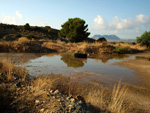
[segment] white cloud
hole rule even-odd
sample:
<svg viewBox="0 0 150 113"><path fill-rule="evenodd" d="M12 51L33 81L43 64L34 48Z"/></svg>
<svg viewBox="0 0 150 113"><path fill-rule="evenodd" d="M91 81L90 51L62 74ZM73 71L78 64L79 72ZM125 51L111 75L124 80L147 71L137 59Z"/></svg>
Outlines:
<svg viewBox="0 0 150 113"><path fill-rule="evenodd" d="M144 19L148 18L144 15L142 14L138 14L140 15L136 15L137 22L138 21L142 23L145 23L147 21Z"/></svg>
<svg viewBox="0 0 150 113"><path fill-rule="evenodd" d="M35 20L29 21L24 19L22 15L19 11L15 11L14 16L8 16L4 15L1 17L0 18L0 23L11 24L20 25L24 25L24 24L29 22L30 25L35 26L46 26L47 24L39 20Z"/></svg>
<svg viewBox="0 0 150 113"><path fill-rule="evenodd" d="M149 16L142 14L138 14L140 15L136 15L135 18L130 18L118 19L120 18L116 16L114 17L113 17L112 21L108 22L100 15L97 15L94 19L94 23L95 27L94 25L95 30L103 31L105 32L112 33L116 33L114 34L119 33L117 34L122 33L122 34L125 33L131 33L132 31L132 34L136 33L140 33L145 31L149 29L150 28L149 24L150 26L150 16Z"/></svg>
<svg viewBox="0 0 150 113"><path fill-rule="evenodd" d="M107 27L107 22L101 15L97 15L97 16L94 20L95 25L95 29L106 29Z"/></svg>
<svg viewBox="0 0 150 113"><path fill-rule="evenodd" d="M20 19L22 19L23 18L21 13L18 11L14 12L16 13L16 16Z"/></svg>
<svg viewBox="0 0 150 113"><path fill-rule="evenodd" d="M102 16L98 15L94 20L95 25L97 28L97 26L101 29L105 30L107 29L112 30L116 29L114 30L120 30L125 29L123 30L128 29L132 29L139 28L143 26L147 26L147 23L149 23L150 25L149 21L150 23L150 16L142 15L144 14L140 14L135 16L137 17L134 19L130 18L120 19L116 16L112 19L112 22L109 22L109 23L105 21L105 20ZM104 26L105 24L105 27L101 27L101 25Z"/></svg>
<svg viewBox="0 0 150 113"><path fill-rule="evenodd" d="M15 17L11 16L3 16L1 20L2 23L13 24L17 24L17 21Z"/></svg>
<svg viewBox="0 0 150 113"><path fill-rule="evenodd" d="M104 24L105 22L104 18L100 15L96 15L98 16L94 19L94 22L100 25Z"/></svg>

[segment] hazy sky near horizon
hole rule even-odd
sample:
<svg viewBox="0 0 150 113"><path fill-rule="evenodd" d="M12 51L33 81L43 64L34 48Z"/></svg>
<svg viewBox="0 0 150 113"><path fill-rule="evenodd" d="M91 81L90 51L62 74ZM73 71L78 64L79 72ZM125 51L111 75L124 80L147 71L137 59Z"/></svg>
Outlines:
<svg viewBox="0 0 150 113"><path fill-rule="evenodd" d="M51 26L52 28L61 29L61 25L70 18L78 17L85 20L88 25L89 31L91 33L91 37L96 34L107 35L107 34L111 34L119 36L120 38L127 39L134 39L138 36L140 36L143 32L148 31L150 31L150 10L149 3L150 5L150 0L0 0L0 23L15 24L20 25L24 25L25 23L29 23L30 25L45 26Z"/></svg>

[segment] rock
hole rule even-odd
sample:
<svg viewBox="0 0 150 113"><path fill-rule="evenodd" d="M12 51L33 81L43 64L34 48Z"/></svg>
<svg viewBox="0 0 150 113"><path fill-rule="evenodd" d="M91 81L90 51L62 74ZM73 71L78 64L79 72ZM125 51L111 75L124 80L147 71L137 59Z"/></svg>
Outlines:
<svg viewBox="0 0 150 113"><path fill-rule="evenodd" d="M102 37L102 38L97 39L97 42L107 42L106 38Z"/></svg>
<svg viewBox="0 0 150 113"><path fill-rule="evenodd" d="M69 94L69 97L72 97L72 94Z"/></svg>
<svg viewBox="0 0 150 113"><path fill-rule="evenodd" d="M40 101L39 100L35 100L35 103L39 103Z"/></svg>
<svg viewBox="0 0 150 113"><path fill-rule="evenodd" d="M43 107L40 111L40 113L43 113L44 112L44 108Z"/></svg>
<svg viewBox="0 0 150 113"><path fill-rule="evenodd" d="M75 52L74 57L79 58L87 58L87 54L80 53L76 53Z"/></svg>
<svg viewBox="0 0 150 113"><path fill-rule="evenodd" d="M71 102L75 102L75 99L73 98L70 99Z"/></svg>
<svg viewBox="0 0 150 113"><path fill-rule="evenodd" d="M85 102L84 98L81 96L76 96L75 98L84 102Z"/></svg>
<svg viewBox="0 0 150 113"><path fill-rule="evenodd" d="M81 100L77 103L82 104L83 102Z"/></svg>
<svg viewBox="0 0 150 113"><path fill-rule="evenodd" d="M50 93L53 93L53 90L50 90Z"/></svg>
<svg viewBox="0 0 150 113"><path fill-rule="evenodd" d="M40 101L38 100L37 101L36 99L35 104L37 107L40 103Z"/></svg>
<svg viewBox="0 0 150 113"><path fill-rule="evenodd" d="M71 97L67 97L66 100L69 100L70 98Z"/></svg>
<svg viewBox="0 0 150 113"><path fill-rule="evenodd" d="M19 82L15 85L18 87L20 87L24 85L24 82Z"/></svg>
<svg viewBox="0 0 150 113"><path fill-rule="evenodd" d="M58 94L59 92L59 90L56 90L52 93L54 94Z"/></svg>

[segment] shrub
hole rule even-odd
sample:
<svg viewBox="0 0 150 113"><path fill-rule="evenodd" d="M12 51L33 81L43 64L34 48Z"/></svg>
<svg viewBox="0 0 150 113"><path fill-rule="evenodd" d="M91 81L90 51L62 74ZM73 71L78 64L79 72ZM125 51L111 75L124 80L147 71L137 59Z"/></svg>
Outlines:
<svg viewBox="0 0 150 113"><path fill-rule="evenodd" d="M121 47L116 47L114 51L117 53L122 54L125 52L125 49Z"/></svg>
<svg viewBox="0 0 150 113"><path fill-rule="evenodd" d="M26 30L30 30L30 26L29 23L26 23L24 26L25 31Z"/></svg>
<svg viewBox="0 0 150 113"><path fill-rule="evenodd" d="M26 38L30 39L35 38L35 36L31 34L26 36L28 37Z"/></svg>
<svg viewBox="0 0 150 113"><path fill-rule="evenodd" d="M51 29L50 30L49 28L48 33L51 33Z"/></svg>
<svg viewBox="0 0 150 113"><path fill-rule="evenodd" d="M20 34L16 34L16 38L22 37L22 35Z"/></svg>

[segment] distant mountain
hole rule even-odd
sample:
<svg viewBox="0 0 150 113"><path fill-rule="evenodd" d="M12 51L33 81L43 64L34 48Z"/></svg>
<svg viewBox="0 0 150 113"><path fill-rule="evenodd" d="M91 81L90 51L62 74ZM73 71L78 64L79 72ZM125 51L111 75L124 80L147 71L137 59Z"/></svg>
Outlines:
<svg viewBox="0 0 150 113"><path fill-rule="evenodd" d="M98 39L103 37L107 39L108 40L119 40L121 39L117 36L115 35L94 35L93 38L97 40Z"/></svg>

